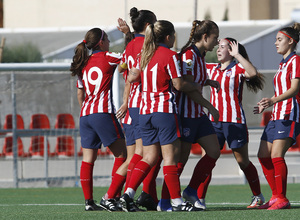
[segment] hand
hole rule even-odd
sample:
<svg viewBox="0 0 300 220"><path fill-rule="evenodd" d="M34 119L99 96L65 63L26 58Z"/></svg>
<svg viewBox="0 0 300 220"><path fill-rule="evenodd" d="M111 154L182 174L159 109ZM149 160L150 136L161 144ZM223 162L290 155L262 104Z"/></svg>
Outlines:
<svg viewBox="0 0 300 220"><path fill-rule="evenodd" d="M209 85L217 90L217 94L219 92L220 88L220 83L218 81L214 80L210 80L208 84Z"/></svg>
<svg viewBox="0 0 300 220"><path fill-rule="evenodd" d="M234 41L230 43L231 49L228 49L230 55L233 57L237 56L239 53L238 46L238 42L234 42Z"/></svg>
<svg viewBox="0 0 300 220"><path fill-rule="evenodd" d="M125 34L126 34L131 31L130 30L130 29L125 20L124 20L120 18L118 20L118 25L120 26L117 26L118 30Z"/></svg>
<svg viewBox="0 0 300 220"><path fill-rule="evenodd" d="M263 98L260 102L256 103L260 106L260 105L265 109L273 105L274 103L271 98Z"/></svg>
<svg viewBox="0 0 300 220"><path fill-rule="evenodd" d="M258 106L255 106L253 110L254 115L255 114L259 114L263 112L265 108L263 108L263 106L258 104Z"/></svg>
<svg viewBox="0 0 300 220"><path fill-rule="evenodd" d="M120 119L125 117L128 109L128 107L127 103L125 104L123 103L119 109L117 111L116 115L117 119Z"/></svg>

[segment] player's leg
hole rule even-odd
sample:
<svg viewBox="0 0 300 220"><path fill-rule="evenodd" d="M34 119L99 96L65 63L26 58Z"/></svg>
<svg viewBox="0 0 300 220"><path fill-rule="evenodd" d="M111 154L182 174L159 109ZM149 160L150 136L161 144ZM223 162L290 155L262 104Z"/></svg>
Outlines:
<svg viewBox="0 0 300 220"><path fill-rule="evenodd" d="M237 162L238 163L241 170L243 171L251 189L253 196L252 195L252 200L250 204L247 208L257 208L262 205L264 204L265 200L261 192L260 183L258 175L257 170L250 160L249 161L248 150L248 144L246 143L243 147L239 148L232 148L233 153Z"/></svg>
<svg viewBox="0 0 300 220"><path fill-rule="evenodd" d="M83 158L80 170L80 180L85 200L85 210L87 211L102 210L102 208L96 205L93 198L93 175L94 163L97 157L97 152L101 145L101 141L98 136L89 123L89 116L85 116L80 118L80 127L81 139L81 143L83 150Z"/></svg>

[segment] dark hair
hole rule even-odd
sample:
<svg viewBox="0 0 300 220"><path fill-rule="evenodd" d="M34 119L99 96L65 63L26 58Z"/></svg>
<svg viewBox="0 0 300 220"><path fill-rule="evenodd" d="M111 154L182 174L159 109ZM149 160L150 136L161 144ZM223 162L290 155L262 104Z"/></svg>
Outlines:
<svg viewBox="0 0 300 220"><path fill-rule="evenodd" d="M205 20L201 21L197 20L194 20L193 23L192 30L191 28L190 36L188 41L181 50L181 52L183 51L192 44L201 40L203 35L206 34L207 34L209 37L216 28L218 31L218 27L216 23L210 20Z"/></svg>
<svg viewBox="0 0 300 220"><path fill-rule="evenodd" d="M141 54L141 60L140 64L141 70L145 70L144 69L151 59L154 53L157 48L159 43L163 43L167 35L170 35L175 32L174 26L171 22L164 20L160 20L156 22L154 23L156 24L150 24L146 29L144 42Z"/></svg>
<svg viewBox="0 0 300 220"><path fill-rule="evenodd" d="M93 28L87 32L84 38L84 39L85 40L78 44L74 51L76 53L73 57L73 61L70 68L71 74L72 76L79 75L79 77L82 73L82 70L85 66L89 58L89 51L87 50L92 50L92 51L100 49L98 44L100 40L100 39L104 39L106 34L104 31L99 28Z"/></svg>
<svg viewBox="0 0 300 220"><path fill-rule="evenodd" d="M299 41L300 27L300 23L296 23L296 22L290 27L285 27L281 29L280 30L280 31L285 33L293 39L293 49L297 47L296 46Z"/></svg>
<svg viewBox="0 0 300 220"><path fill-rule="evenodd" d="M257 72L257 74L246 81L247 88L251 91L257 93L259 89L260 90L263 90L265 80L264 79L264 75L260 74L262 73ZM238 48L239 52L245 59L251 63L251 62L245 48L242 44L238 43ZM237 43L237 40L229 37L227 37L223 39L225 39L228 41ZM229 47L231 50L231 47L229 43Z"/></svg>
<svg viewBox="0 0 300 220"><path fill-rule="evenodd" d="M154 24L156 20L156 17L154 13L148 10L139 10L135 7L134 7L130 9L130 14L132 25L133 28L135 33L139 33L143 31L144 30L147 23L152 24Z"/></svg>

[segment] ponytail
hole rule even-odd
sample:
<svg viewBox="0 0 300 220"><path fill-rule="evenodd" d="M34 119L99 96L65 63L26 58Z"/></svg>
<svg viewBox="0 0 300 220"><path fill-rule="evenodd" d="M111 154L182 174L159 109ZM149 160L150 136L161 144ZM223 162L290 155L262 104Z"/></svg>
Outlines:
<svg viewBox="0 0 300 220"><path fill-rule="evenodd" d="M89 59L88 50L84 42L80 42L75 49L75 54L73 57L73 61L70 68L71 74L73 76L77 76L75 75L81 76L82 73L81 72L84 67Z"/></svg>
<svg viewBox="0 0 300 220"><path fill-rule="evenodd" d="M144 70L146 66L149 62L158 46L156 43L156 41L154 33L154 24L150 24L146 29L145 34L145 38L141 54L141 63L140 61L141 70Z"/></svg>
<svg viewBox="0 0 300 220"><path fill-rule="evenodd" d="M86 65L89 59L89 50L93 50L92 51L100 49L99 42L99 41L104 39L105 35L105 32L99 28L93 28L87 32L83 41L77 45L74 51L75 55L73 57L73 61L70 68L71 74L73 76L77 76L75 75L81 76L82 74L82 70Z"/></svg>
<svg viewBox="0 0 300 220"><path fill-rule="evenodd" d="M175 31L173 24L170 22L165 20L162 20L155 22L155 24L149 24L145 32L145 38L141 54L141 59L140 64L141 70L144 70L147 65L158 47L159 44L164 42L166 37L167 36L173 34Z"/></svg>

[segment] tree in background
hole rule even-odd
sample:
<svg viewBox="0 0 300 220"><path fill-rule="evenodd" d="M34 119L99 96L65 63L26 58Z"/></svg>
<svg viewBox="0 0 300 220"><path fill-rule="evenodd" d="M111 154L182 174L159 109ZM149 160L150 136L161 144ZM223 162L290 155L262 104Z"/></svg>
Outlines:
<svg viewBox="0 0 300 220"><path fill-rule="evenodd" d="M31 43L26 43L22 44L13 46L5 46L3 50L2 61L2 63L15 63L34 62L41 62L42 60L42 55L40 51L37 46L36 46Z"/></svg>
<svg viewBox="0 0 300 220"><path fill-rule="evenodd" d="M206 63L217 63L218 61L216 52L217 48L216 46L213 50L214 51L208 51L205 56L205 59Z"/></svg>
<svg viewBox="0 0 300 220"><path fill-rule="evenodd" d="M228 15L229 11L227 5L224 13L224 16L222 20L224 21L228 21L229 20Z"/></svg>
<svg viewBox="0 0 300 220"><path fill-rule="evenodd" d="M204 16L204 20L213 20L211 18L211 14L209 9L208 8Z"/></svg>

